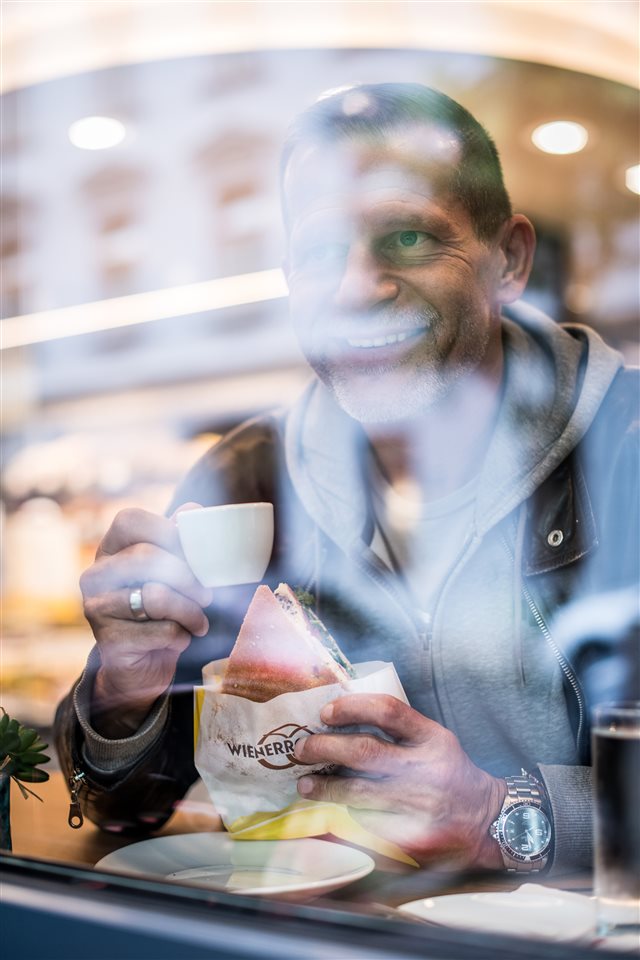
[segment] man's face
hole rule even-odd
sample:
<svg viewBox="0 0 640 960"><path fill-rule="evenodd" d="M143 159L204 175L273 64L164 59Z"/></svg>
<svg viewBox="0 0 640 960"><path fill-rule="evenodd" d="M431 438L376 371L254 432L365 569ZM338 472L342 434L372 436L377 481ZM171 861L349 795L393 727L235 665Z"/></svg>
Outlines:
<svg viewBox="0 0 640 960"><path fill-rule="evenodd" d="M457 143L438 132L414 128L375 144L364 141L346 141L328 146L298 146L288 165L284 187L289 227L287 268L292 319L306 359L349 414L362 422L389 422L419 415L446 396L459 379L485 365L492 351L499 348L497 286L504 260L499 244L479 241L467 212L450 192L450 170L458 159Z"/></svg>

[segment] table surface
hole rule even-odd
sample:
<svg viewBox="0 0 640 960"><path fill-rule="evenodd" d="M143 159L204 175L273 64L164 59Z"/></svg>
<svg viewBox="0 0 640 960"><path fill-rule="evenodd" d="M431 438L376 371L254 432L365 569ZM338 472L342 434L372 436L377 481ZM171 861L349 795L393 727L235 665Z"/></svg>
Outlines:
<svg viewBox="0 0 640 960"><path fill-rule="evenodd" d="M93 865L104 856L134 841L117 835L104 832L87 819L79 830L68 827L69 793L62 771L51 771L49 781L32 787L43 802L33 797L24 800L15 782L11 782L11 821L13 854L84 865ZM188 795L167 824L154 835L167 835L202 832L222 829L221 822L212 805L204 800L192 799Z"/></svg>
<svg viewBox="0 0 640 960"><path fill-rule="evenodd" d="M455 874L430 869L418 870L373 855L377 868L365 878L321 897L311 898L313 906L366 915L401 917L409 923L412 919L394 910L400 904L427 897L457 893L512 890L524 883L537 882L547 886L584 893L591 892L591 874L569 874L548 879L524 874L510 875L493 873ZM92 866L108 854L138 841L102 831L87 819L79 830L68 827L69 795L63 773L53 770L48 781L35 787L43 802L33 797L24 800L15 783L11 783L11 821L14 855L87 867ZM209 799L202 783L198 782L179 805L168 823L153 836L161 836L218 831L222 829L221 821ZM633 943L616 945L636 954L637 946L634 938Z"/></svg>
<svg viewBox="0 0 640 960"><path fill-rule="evenodd" d="M592 879L590 873L555 875L549 879L525 874L508 875L496 873L456 874L429 869L419 870L381 858L369 852L376 862L376 869L365 878L321 897L311 898L313 906L368 915L401 917L411 923L411 919L394 911L398 905L422 898L457 893L512 890L524 883L536 882L546 886L590 894ZM92 866L108 854L138 841L102 831L87 819L79 830L68 826L69 796L63 773L52 770L49 781L35 787L43 802L33 797L24 800L15 783L11 783L11 821L14 855L81 866ZM163 836L218 831L222 829L221 821L209 799L202 783L198 782L179 805L168 823L153 836ZM625 942L619 938L615 943L616 955L621 956L628 951L638 957L637 937L633 935ZM598 947L609 947L612 941L599 941Z"/></svg>
<svg viewBox="0 0 640 960"><path fill-rule="evenodd" d="M87 819L79 830L68 827L69 795L63 774L59 771L52 771L49 781L35 787L43 802L31 797L26 800L22 797L15 783L11 784L11 814L13 854L92 867L106 855L136 840L102 831ZM332 893L316 903L344 909L360 908L380 912L411 900L433 895L484 890L509 890L533 879L530 875L468 874L464 875L439 872L432 869L419 871L374 855L377 869L367 878ZM183 800L170 820L155 836L218 831L223 826L200 782ZM560 879L552 878L548 885L585 892L590 888L590 875L570 875Z"/></svg>

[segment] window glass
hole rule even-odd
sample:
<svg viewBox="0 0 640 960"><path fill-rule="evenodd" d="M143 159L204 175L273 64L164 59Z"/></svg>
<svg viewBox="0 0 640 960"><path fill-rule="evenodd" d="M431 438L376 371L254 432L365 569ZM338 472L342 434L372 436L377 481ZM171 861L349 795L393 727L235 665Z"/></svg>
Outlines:
<svg viewBox="0 0 640 960"><path fill-rule="evenodd" d="M308 248L290 279L298 316L289 320L286 280L287 244L280 211L279 156L290 122L322 93L353 83L422 83L461 102L495 139L513 209L532 221L539 241L524 301L560 323L589 325L630 363L637 362L637 214L630 170L637 162L637 91L622 81L523 58L412 47L409 24L404 43L392 49L359 44L242 51L146 56L136 62L94 63L16 86L3 94L3 385L2 494L3 708L49 743L49 782L30 784L43 802L10 789L14 855L93 866L107 856L112 870L169 877L177 883L245 890L371 916L433 895L516 889L491 875L469 879L467 862L441 856L435 871L415 862L408 824L380 835L370 809L358 816L327 794L324 813L306 816L312 804L272 828L252 796L251 774L242 790L220 781L215 761L192 785L191 689L204 663L227 656L257 585L215 588L208 636L196 637L180 660L174 686L182 739L167 742L164 760L149 773L157 789L140 814L103 804L102 831L87 818L80 829L70 829L69 771L80 794L97 790L80 739L69 742L66 772L54 745L54 711L83 671L94 644L78 584L118 511L143 510L160 516L182 501L177 486L198 460L247 419L295 403L313 377L303 353L313 356L313 310L301 333L300 315L350 257L374 258L380 285L401 274L400 289L414 289L419 270L460 271L448 287L461 323L480 298L457 254L445 265L461 234L459 196L447 211L457 219L448 238L420 222L362 226L358 248L352 222L324 214L305 228ZM244 472L242 443L234 449L235 488L204 486L205 467L184 490L221 502L277 498L278 565L270 567L266 580L274 588L282 575L322 600L320 612L351 660L358 660L357 637L371 619L395 617L393 649L371 643L366 660L396 662L414 705L452 731L476 763L494 777L519 774L525 756L552 767L581 765L573 717L562 692L562 677L548 646L526 647L537 627L527 595L514 615L512 595L495 584L503 569L499 536L489 544L487 565L474 572L470 620L455 627L456 651L437 645L436 600L464 547L477 495L477 470L450 490L437 487L437 511L391 481L388 466L370 458L333 467L320 495L306 475L310 463L290 462L275 486ZM273 712L262 729L243 730L243 713L232 719L237 734L220 748L264 772L300 763L292 748L308 721ZM147 716L148 740L117 758L94 743L93 762L107 793L154 747L153 724L167 708L161 695ZM547 153L532 141L533 130L553 121L580 123L588 139L577 153ZM477 616L484 624L516 616L522 649L506 653L489 634L472 657L464 643ZM516 698L543 687L547 705L542 730L520 716L511 726L511 693L497 705L496 669ZM350 597L340 578L345 557L365 533L358 564L371 563L367 592ZM139 603L160 603L137 567L129 588L117 581L110 601L127 628L135 613L126 608L133 588L143 588ZM357 292L344 292L352 351L380 348L358 319ZM375 526L362 504L339 496L363 470L377 511ZM525 533L515 512L504 518L504 535L521 562ZM259 838L301 843L294 853L262 854ZM248 841L229 850L223 828L242 819ZM522 851L546 841L549 822L538 817ZM539 549L560 550L567 532L553 525ZM332 455L333 421L326 415L319 457ZM200 736L216 739L211 707L200 716ZM299 519L319 495L325 499L313 526ZM274 453L267 451L248 457L253 469L265 469ZM318 164L308 190L319 192L328 167ZM126 717L122 728L101 728L106 739L127 740ZM337 611L347 606L352 619L341 636ZM579 890L590 889L585 863L576 874ZM512 763L494 761L494 736ZM166 846L141 846L145 828ZM352 190L360 190L368 175L365 161ZM91 670L78 697L91 697ZM418 597L420 577L436 586ZM185 783L184 797L162 784ZM421 546L448 541L434 553ZM474 258L486 249L474 238ZM383 369L364 365L372 379Z"/></svg>

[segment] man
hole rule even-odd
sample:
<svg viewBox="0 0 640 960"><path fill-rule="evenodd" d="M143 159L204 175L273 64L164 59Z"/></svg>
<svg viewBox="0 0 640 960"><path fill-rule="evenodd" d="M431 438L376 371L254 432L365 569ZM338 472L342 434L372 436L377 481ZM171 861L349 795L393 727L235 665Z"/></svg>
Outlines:
<svg viewBox="0 0 640 960"><path fill-rule="evenodd" d="M250 595L242 588L212 593L198 585L181 555L172 513L190 503L270 501L275 505L276 541L266 582L286 581L314 593L316 608L352 660L393 660L412 706L385 696L345 696L322 711L327 725L372 724L390 738L340 733L311 736L296 746L299 759L350 768L354 776L302 776L298 788L303 797L349 803L366 826L407 850L419 863L527 870L587 864L591 837L588 705L577 673L550 630L551 618L563 605L635 583L637 563L633 518L618 509L637 481L637 435L632 428L638 381L596 334L583 327L566 330L517 301L526 287L536 241L528 219L512 212L494 144L468 112L440 93L418 85L357 86L327 95L298 118L284 149L282 179L291 314L300 343L317 377L295 408L244 424L220 442L188 475L165 518L134 509L116 516L82 582L86 613L98 643L79 685L59 710L58 732L64 762L77 778L86 811L105 827L137 833L161 824L196 776L190 749L191 687L201 663L229 651ZM494 825L514 800L521 804L517 818Z"/></svg>

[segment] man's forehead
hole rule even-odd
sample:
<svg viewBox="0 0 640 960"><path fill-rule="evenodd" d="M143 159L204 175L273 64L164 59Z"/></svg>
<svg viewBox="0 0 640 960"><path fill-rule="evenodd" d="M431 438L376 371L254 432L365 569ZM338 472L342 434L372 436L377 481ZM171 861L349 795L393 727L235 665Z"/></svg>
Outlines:
<svg viewBox="0 0 640 960"><path fill-rule="evenodd" d="M461 145L457 136L449 129L436 125L416 124L397 128L380 135L343 139L330 143L301 142L294 150L287 165L283 184L288 212L293 216L318 202L324 196L349 197L363 191L396 190L423 196L438 196L448 189L461 157Z"/></svg>

